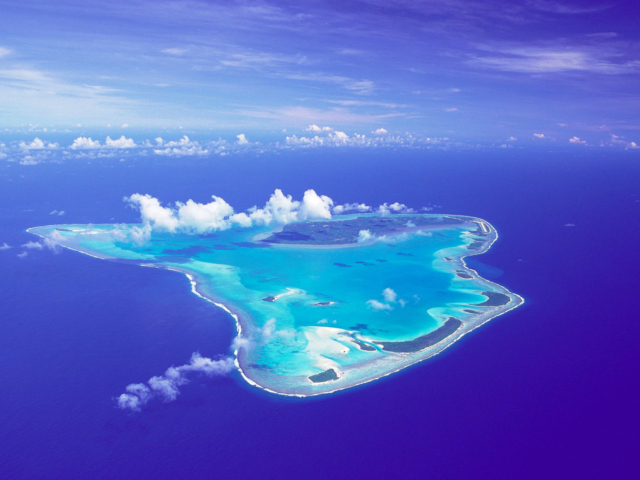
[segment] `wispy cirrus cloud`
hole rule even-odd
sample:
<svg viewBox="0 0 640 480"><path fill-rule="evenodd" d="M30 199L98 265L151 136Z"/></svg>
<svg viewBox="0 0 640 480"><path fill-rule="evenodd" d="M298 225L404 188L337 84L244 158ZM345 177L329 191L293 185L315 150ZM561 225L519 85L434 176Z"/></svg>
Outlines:
<svg viewBox="0 0 640 480"><path fill-rule="evenodd" d="M335 75L322 73L290 73L281 75L284 78L303 81L321 83L327 83L339 86L356 94L361 95L371 95L375 90L375 84L373 81L364 79L360 80L355 79L339 75Z"/></svg>
<svg viewBox="0 0 640 480"><path fill-rule="evenodd" d="M586 6L579 6L571 3L548 0L535 0L530 3L534 8L542 11L560 14L576 15L599 12L610 8L614 5L609 4L605 4Z"/></svg>
<svg viewBox="0 0 640 480"><path fill-rule="evenodd" d="M487 54L472 55L469 63L487 68L509 72L537 74L573 72L586 72L612 75L634 73L640 72L640 60L624 58L614 47L592 46L593 45L575 46L551 45L547 46L513 45L512 46L496 47L484 46L479 48Z"/></svg>

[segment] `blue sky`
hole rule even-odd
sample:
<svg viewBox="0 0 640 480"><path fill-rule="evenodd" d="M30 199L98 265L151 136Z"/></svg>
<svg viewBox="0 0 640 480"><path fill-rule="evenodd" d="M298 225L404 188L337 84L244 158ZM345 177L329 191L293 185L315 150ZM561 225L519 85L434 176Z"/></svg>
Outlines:
<svg viewBox="0 0 640 480"><path fill-rule="evenodd" d="M0 127L5 133L55 131L116 137L124 134L173 132L173 141L181 138L183 132L232 139L242 132L248 137L284 141L286 136L311 138L337 131L372 136L387 134L507 145L516 142L625 146L640 144L640 27L640 5L629 2L532 0L528 1L310 1L120 1L100 2L65 0L57 1L0 1ZM335 129L316 132L304 132L311 125Z"/></svg>

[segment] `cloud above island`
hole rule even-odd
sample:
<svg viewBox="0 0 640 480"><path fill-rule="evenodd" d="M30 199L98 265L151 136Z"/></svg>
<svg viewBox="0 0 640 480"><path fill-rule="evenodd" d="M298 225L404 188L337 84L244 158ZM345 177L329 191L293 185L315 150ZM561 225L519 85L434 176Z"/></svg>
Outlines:
<svg viewBox="0 0 640 480"><path fill-rule="evenodd" d="M305 191L302 200L294 200L291 195L285 195L280 189L276 189L262 208L254 206L243 212L237 212L223 198L213 195L210 203L200 203L190 199L185 202L178 201L172 204L164 204L158 199L148 194L136 193L122 199L130 207L140 211L141 225L121 226L112 233L121 241L129 240L139 244L147 241L154 232L164 233L203 234L235 228L247 228L257 226L280 226L299 221L328 220L336 214L376 212L385 215L414 213L416 210L398 202L392 203L385 203L375 209L363 203L348 203L336 206L329 196L317 194L313 188ZM360 244L389 241L404 241L410 236L405 232L395 235L376 235L367 230L361 230L357 239ZM425 234L419 230L416 234Z"/></svg>
<svg viewBox="0 0 640 480"><path fill-rule="evenodd" d="M263 208L253 207L246 212L235 213L234 208L220 197L212 196L213 201L205 204L196 202L190 199L186 203L176 202L174 206L163 206L158 199L147 194L134 194L123 199L131 206L140 211L142 223L153 231L162 232L200 234L215 231L226 230L235 226L241 227L262 226L274 224L285 224L301 220L330 219L334 201L327 196L319 195L312 189L305 191L302 201L296 201L289 195L285 195L280 189L276 189Z"/></svg>

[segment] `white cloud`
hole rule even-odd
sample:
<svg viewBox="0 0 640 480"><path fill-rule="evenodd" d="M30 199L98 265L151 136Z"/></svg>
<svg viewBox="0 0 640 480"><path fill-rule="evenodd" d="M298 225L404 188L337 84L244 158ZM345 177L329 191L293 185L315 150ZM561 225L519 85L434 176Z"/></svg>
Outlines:
<svg viewBox="0 0 640 480"><path fill-rule="evenodd" d="M571 223L568 223L563 226L567 227L575 227L575 224Z"/></svg>
<svg viewBox="0 0 640 480"><path fill-rule="evenodd" d="M598 12L612 7L612 5L603 4L583 7L578 7L555 1L549 0L535 0L531 3L535 9L561 14L581 14ZM599 36L611 36L610 32L602 34L593 34Z"/></svg>
<svg viewBox="0 0 640 480"><path fill-rule="evenodd" d="M37 242L31 241L27 243L20 246L24 247L22 248L32 249L43 250L44 246L41 243Z"/></svg>
<svg viewBox="0 0 640 480"><path fill-rule="evenodd" d="M627 146L626 148L629 149L635 149L640 148L640 146L634 142L630 142Z"/></svg>
<svg viewBox="0 0 640 480"><path fill-rule="evenodd" d="M187 52L187 48L165 48L167 49L162 49L161 52L169 55L180 56Z"/></svg>
<svg viewBox="0 0 640 480"><path fill-rule="evenodd" d="M52 210L54 211L50 212L50 215L54 215L63 216L65 213L65 211Z"/></svg>
<svg viewBox="0 0 640 480"><path fill-rule="evenodd" d="M375 241L375 237L376 238L374 234L372 234L370 230L366 229L367 230L360 230L357 239L357 243L362 244L370 243L371 242Z"/></svg>
<svg viewBox="0 0 640 480"><path fill-rule="evenodd" d="M311 137L291 135L286 137L284 148L296 148L300 147L307 148L330 147L417 147L450 146L452 143L448 137L439 138L433 137L414 136L413 134L407 133L403 135L379 135L368 137L366 135L356 133L350 136L343 132L337 132L324 136L316 135Z"/></svg>
<svg viewBox="0 0 640 480"><path fill-rule="evenodd" d="M518 138L512 136L510 137L509 137L508 141L516 141L517 139Z"/></svg>
<svg viewBox="0 0 640 480"><path fill-rule="evenodd" d="M308 126L305 130L305 131L312 132L330 132L334 131L332 127L324 126L326 127L320 127L314 124Z"/></svg>
<svg viewBox="0 0 640 480"><path fill-rule="evenodd" d="M4 244L0 245L0 251L2 251L7 250L13 248L6 243L2 243Z"/></svg>
<svg viewBox="0 0 640 480"><path fill-rule="evenodd" d="M247 213L234 213L234 209L220 197L212 196L213 201L206 204L200 204L190 199L186 203L176 202L175 208L163 207L157 198L148 195L134 194L129 197L125 197L124 201L140 211L142 222L149 229L138 232L140 241L144 241L153 230L170 232L199 233L228 229L235 225L242 227L249 227L253 225L287 224L297 220L330 219L333 200L326 196L317 194L312 190L306 190L302 202L294 201L291 196L286 196L278 188L267 202L263 208L252 207Z"/></svg>
<svg viewBox="0 0 640 480"><path fill-rule="evenodd" d="M136 146L135 142L131 138L127 139L124 135L119 138L120 139L112 140L108 135L105 142L105 147L108 148L124 149L129 148L135 148Z"/></svg>
<svg viewBox="0 0 640 480"><path fill-rule="evenodd" d="M28 155L21 159L19 163L20 165L29 166L36 165L40 163L40 161L32 156Z"/></svg>
<svg viewBox="0 0 640 480"><path fill-rule="evenodd" d="M540 139L545 138L545 135L541 133L534 133L533 136Z"/></svg>
<svg viewBox="0 0 640 480"><path fill-rule="evenodd" d="M368 307L374 309L372 310L381 311L390 311L394 308L390 305L386 304L374 299L371 300L368 300L366 303Z"/></svg>
<svg viewBox="0 0 640 480"><path fill-rule="evenodd" d="M401 242L407 240L410 236L407 232L391 235L381 235L377 236L369 230L361 230L360 231L356 240L357 243L363 245L375 243L392 242ZM412 232L419 235L420 235L422 231Z"/></svg>
<svg viewBox="0 0 640 480"><path fill-rule="evenodd" d="M232 350L236 351L242 349L248 349L251 343L249 339L240 336L236 336L238 337L235 337L232 343Z"/></svg>
<svg viewBox="0 0 640 480"><path fill-rule="evenodd" d="M179 222L175 217L173 211L169 208L162 207L159 200L149 195L134 194L129 197L125 197L124 200L139 210L141 214L142 222L160 231L166 231L173 232L177 229Z"/></svg>
<svg viewBox="0 0 640 480"><path fill-rule="evenodd" d="M74 140L70 148L75 149L96 149L102 147L98 140L94 141L90 138L84 137L79 137Z"/></svg>
<svg viewBox="0 0 640 480"><path fill-rule="evenodd" d="M636 60L624 60L617 49L613 45L606 48L601 45L583 46L550 46L546 47L523 45L506 48L484 46L480 49L491 53L489 55L472 57L470 62L494 69L519 73L529 73L533 74L546 73L579 72L591 72L610 75L619 74L626 74L636 72L640 67L640 62Z"/></svg>
<svg viewBox="0 0 640 480"><path fill-rule="evenodd" d="M225 375L235 368L234 361L230 356L215 360L205 357L196 352L192 355L190 363L177 367L169 367L162 376L153 376L145 385L141 383L128 385L123 393L116 400L118 407L124 410L138 411L151 400L156 397L166 402L174 401L180 393L179 387L189 382L188 374L203 374L209 377Z"/></svg>
<svg viewBox="0 0 640 480"><path fill-rule="evenodd" d="M458 110L458 108L456 107L452 107L448 108L445 108L444 111L447 112L457 112Z"/></svg>
<svg viewBox="0 0 640 480"><path fill-rule="evenodd" d="M346 203L348 204L334 206L332 210L334 214L342 214L346 212L353 211L363 212L362 213L371 211L371 207L365 204L351 203L352 204Z"/></svg>
<svg viewBox="0 0 640 480"><path fill-rule="evenodd" d="M388 131L384 128L379 128L372 132L373 133L377 135L383 135L388 133Z"/></svg>
<svg viewBox="0 0 640 480"><path fill-rule="evenodd" d="M333 200L327 196L322 195L322 196L317 195L315 191L310 189L310 190L305 191L302 203L298 211L298 220L319 219L331 219L331 207L333 207Z"/></svg>
<svg viewBox="0 0 640 480"><path fill-rule="evenodd" d="M577 144L585 145L588 143L585 141L580 139L579 137L575 136L570 139L569 140L570 143Z"/></svg>
<svg viewBox="0 0 640 480"><path fill-rule="evenodd" d="M20 258L24 258L29 254L26 252L22 252L16 255L18 256L16 257Z"/></svg>
<svg viewBox="0 0 640 480"><path fill-rule="evenodd" d="M249 142L246 138L245 134L241 134L237 135L238 140L237 143L239 145L245 145L249 144Z"/></svg>
<svg viewBox="0 0 640 480"><path fill-rule="evenodd" d="M60 147L57 143L51 143L43 141L36 136L33 141L27 144L23 141L20 142L19 147L26 150L32 150L53 149Z"/></svg>
<svg viewBox="0 0 640 480"><path fill-rule="evenodd" d="M391 204L384 203L378 207L378 213L386 215L393 213L413 213L414 209L410 208L405 205L398 202Z"/></svg>
<svg viewBox="0 0 640 480"><path fill-rule="evenodd" d="M397 295L395 291L393 289L389 288L385 288L383 291L383 296L386 302L391 303L395 303L397 299Z"/></svg>
<svg viewBox="0 0 640 480"><path fill-rule="evenodd" d="M126 123L124 123L121 128L127 128L130 126Z"/></svg>
<svg viewBox="0 0 640 480"><path fill-rule="evenodd" d="M10 55L13 52L9 49L4 47L0 47L0 58Z"/></svg>
<svg viewBox="0 0 640 480"><path fill-rule="evenodd" d="M308 190L304 193L303 202L294 201L291 196L285 196L280 189L276 189L274 193L262 209L253 208L249 210L249 216L254 223L258 225L268 225L272 223L281 224L285 224L300 220L307 220L327 218L331 218L330 210L333 205L333 200L325 195L320 196L313 190Z"/></svg>
<svg viewBox="0 0 640 480"><path fill-rule="evenodd" d="M155 139L157 147L165 147L155 149L154 153L158 155L173 156L178 157L182 156L205 155L209 153L209 150L204 148L196 141L191 141L188 136L184 135L179 141L175 141L165 142L160 136Z"/></svg>
<svg viewBox="0 0 640 480"><path fill-rule="evenodd" d="M64 239L58 231L54 231L48 235L44 238L42 242L44 246L55 254L59 254L62 252L62 248L60 247L59 242Z"/></svg>
<svg viewBox="0 0 640 480"><path fill-rule="evenodd" d="M271 337L272 337L276 329L276 322L275 318L271 318L265 322L264 326L260 329L260 333L263 339L263 340L267 340Z"/></svg>

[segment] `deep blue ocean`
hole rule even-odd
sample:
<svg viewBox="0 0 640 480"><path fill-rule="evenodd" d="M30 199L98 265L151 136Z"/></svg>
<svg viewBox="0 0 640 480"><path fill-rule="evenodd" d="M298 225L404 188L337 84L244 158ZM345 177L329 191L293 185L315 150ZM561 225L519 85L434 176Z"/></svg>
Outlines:
<svg viewBox="0 0 640 480"><path fill-rule="evenodd" d="M286 479L345 478L639 478L640 424L640 319L638 302L640 261L640 157L629 152L559 150L432 152L404 149L379 151L340 148L204 159L66 160L62 163L25 166L4 162L0 168L0 241L15 247L0 253L0 479L147 478ZM174 403L152 402L139 414L117 410L114 400L128 384L142 382L174 365L185 364L195 350L206 356L227 355L236 329L229 315L191 294L188 280L182 274L99 260L67 250L61 253L29 250L26 258L18 258L19 245L35 239L26 228L55 223L96 223L137 222L140 214L126 207L121 198L137 192L150 194L164 201L208 201L213 193L240 210L264 203L276 187L299 199L308 187L333 198L336 203L364 202L370 205L398 201L413 207L437 204L436 212L477 216L494 224L501 237L488 253L468 262L482 274L524 297L527 304L486 324L437 357L371 384L321 398L293 399L268 394L248 385L238 376L193 379ZM63 217L49 215L52 210L65 210Z"/></svg>

